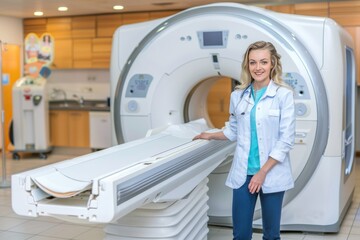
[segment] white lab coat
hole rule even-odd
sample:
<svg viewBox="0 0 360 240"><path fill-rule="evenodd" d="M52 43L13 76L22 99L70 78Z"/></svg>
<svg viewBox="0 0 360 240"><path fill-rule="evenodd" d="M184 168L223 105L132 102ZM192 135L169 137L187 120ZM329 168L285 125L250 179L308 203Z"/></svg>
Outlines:
<svg viewBox="0 0 360 240"><path fill-rule="evenodd" d="M294 101L293 92L289 89L285 87L280 87L271 80L265 92L257 105L256 114L256 123L260 160L260 166L263 166L270 156L278 162L267 174L261 190L265 193L270 193L288 190L294 186L289 156L289 152L292 148L294 144L295 132L295 122ZM223 131L226 137L232 141L237 141L237 144L232 165L226 183L227 186L236 189L242 186L246 180L250 145L250 111L254 105L254 101L251 95L250 87L244 90L235 90L231 95L229 123Z"/></svg>

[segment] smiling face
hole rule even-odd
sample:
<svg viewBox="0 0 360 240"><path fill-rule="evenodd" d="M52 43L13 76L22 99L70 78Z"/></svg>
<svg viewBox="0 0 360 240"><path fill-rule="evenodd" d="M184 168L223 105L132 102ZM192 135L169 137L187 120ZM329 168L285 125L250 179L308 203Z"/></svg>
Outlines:
<svg viewBox="0 0 360 240"><path fill-rule="evenodd" d="M254 81L253 80L254 87L255 89L259 89L268 85L270 81L270 75L272 67L270 50L265 49L255 49L257 50L252 50L249 52L248 65L250 74Z"/></svg>

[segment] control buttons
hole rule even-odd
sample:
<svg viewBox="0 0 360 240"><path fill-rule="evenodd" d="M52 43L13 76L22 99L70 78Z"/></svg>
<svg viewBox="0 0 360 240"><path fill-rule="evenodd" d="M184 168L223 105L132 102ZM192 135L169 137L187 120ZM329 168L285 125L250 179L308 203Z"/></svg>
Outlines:
<svg viewBox="0 0 360 240"><path fill-rule="evenodd" d="M235 37L235 39L246 39L249 37L246 35L236 34Z"/></svg>
<svg viewBox="0 0 360 240"><path fill-rule="evenodd" d="M136 112L138 109L138 103L134 100L132 100L128 102L128 106L127 106L129 111L132 112Z"/></svg>
<svg viewBox="0 0 360 240"><path fill-rule="evenodd" d="M283 79L286 84L293 88L295 93L296 93L294 96L295 99L310 99L310 92L307 86L307 84L303 76L298 73L294 72L284 72L283 75Z"/></svg>
<svg viewBox="0 0 360 240"><path fill-rule="evenodd" d="M307 112L307 106L303 103L296 103L295 106L295 112L296 116L304 116Z"/></svg>
<svg viewBox="0 0 360 240"><path fill-rule="evenodd" d="M295 135L295 143L298 144L303 144L307 143L306 139L307 137L307 133L305 132L296 132Z"/></svg>
<svg viewBox="0 0 360 240"><path fill-rule="evenodd" d="M145 98L147 94L149 88L153 79L153 77L149 74L134 74L129 81L127 88L125 97L140 98Z"/></svg>
<svg viewBox="0 0 360 240"><path fill-rule="evenodd" d="M34 95L33 99L33 103L35 106L39 105L42 99L42 96L40 95Z"/></svg>
<svg viewBox="0 0 360 240"><path fill-rule="evenodd" d="M180 39L182 41L192 41L192 37L189 35L185 36L181 36Z"/></svg>

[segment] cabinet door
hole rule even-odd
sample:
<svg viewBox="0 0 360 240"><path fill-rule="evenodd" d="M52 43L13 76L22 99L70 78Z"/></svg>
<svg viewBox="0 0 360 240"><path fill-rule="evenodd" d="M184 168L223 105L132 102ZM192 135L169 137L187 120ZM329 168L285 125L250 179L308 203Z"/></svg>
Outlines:
<svg viewBox="0 0 360 240"><path fill-rule="evenodd" d="M69 129L69 145L73 147L88 147L90 146L89 141L89 113L86 111L69 111L68 114L69 114L68 119Z"/></svg>
<svg viewBox="0 0 360 240"><path fill-rule="evenodd" d="M96 38L92 40L92 68L109 68L110 66L111 49L112 39L110 38Z"/></svg>
<svg viewBox="0 0 360 240"><path fill-rule="evenodd" d="M71 21L72 27L72 31L71 29L73 39L80 38L94 38L96 34L96 17L94 16L81 16L79 17L72 17L72 23Z"/></svg>
<svg viewBox="0 0 360 240"><path fill-rule="evenodd" d="M327 17L328 15L328 2L320 2L316 3L303 3L295 4L294 7L294 13L300 15L316 16Z"/></svg>
<svg viewBox="0 0 360 240"><path fill-rule="evenodd" d="M54 50L54 58L53 67L59 69L73 68L73 61L72 44L72 40L70 39L55 39Z"/></svg>
<svg viewBox="0 0 360 240"><path fill-rule="evenodd" d="M97 37L103 38L101 37L108 37L112 38L113 35L116 29L122 25L122 14L108 14L106 15L101 15L97 16L97 29L96 27Z"/></svg>
<svg viewBox="0 0 360 240"><path fill-rule="evenodd" d="M293 4L289 4L287 5L275 5L265 6L266 9L277 12L284 13L294 14L295 13L294 9L294 5Z"/></svg>
<svg viewBox="0 0 360 240"><path fill-rule="evenodd" d="M88 38L86 39L74 39L73 42L73 67L76 68L91 68L92 66L92 39Z"/></svg>
<svg viewBox="0 0 360 240"><path fill-rule="evenodd" d="M150 20L150 13L148 12L140 12L138 13L126 13L122 14L123 18L122 20L122 24L130 24L142 22Z"/></svg>
<svg viewBox="0 0 360 240"><path fill-rule="evenodd" d="M60 39L70 39L72 38L71 33L71 18L69 17L61 17L59 18L47 18L47 23L46 28L47 32L51 33L52 35L55 39L57 41Z"/></svg>
<svg viewBox="0 0 360 240"><path fill-rule="evenodd" d="M68 125L68 116L67 111L51 110L50 111L50 141L52 146L68 146L69 142Z"/></svg>
<svg viewBox="0 0 360 240"><path fill-rule="evenodd" d="M26 19L23 21L24 31L24 37L26 37L26 35L30 33L34 33L40 36L44 33L46 32L46 27L47 19L45 18L36 18L34 19Z"/></svg>
<svg viewBox="0 0 360 240"><path fill-rule="evenodd" d="M344 26L351 27L349 26L358 27L360 24L360 13L359 15L360 7L360 2L358 1L335 1L329 3L329 17L331 18L341 25Z"/></svg>

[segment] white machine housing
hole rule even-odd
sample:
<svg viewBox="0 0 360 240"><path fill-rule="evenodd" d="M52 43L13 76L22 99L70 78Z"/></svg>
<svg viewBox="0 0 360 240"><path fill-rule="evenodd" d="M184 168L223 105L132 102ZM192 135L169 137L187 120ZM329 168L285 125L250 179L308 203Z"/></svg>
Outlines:
<svg viewBox="0 0 360 240"><path fill-rule="evenodd" d="M46 95L46 79L41 77L34 79L30 77L24 77L18 80L17 80L12 89L13 111L13 125L14 143L15 151L36 152L46 152L50 149L49 126L49 110L48 101Z"/></svg>
<svg viewBox="0 0 360 240"><path fill-rule="evenodd" d="M193 141L192 137L196 134L209 129L204 120L199 120L190 123L172 126L161 130L153 130L147 137L89 154L24 172L12 175L12 207L17 214L31 217L50 216L73 222L84 223L111 223L118 220L133 211L150 203L165 202L173 203L184 198L188 198L198 185L203 185L200 199L207 199L206 190L207 176L229 156L235 150L235 144L229 141L211 142L203 140ZM195 229L197 224L196 215L192 218L181 222L186 225L191 224ZM205 224L207 224L207 216L204 212ZM166 219L159 216L160 222ZM207 208L206 200L202 205Z"/></svg>
<svg viewBox="0 0 360 240"><path fill-rule="evenodd" d="M226 76L235 80L239 79L241 62L245 51L249 44L259 40L269 41L273 43L280 54L283 65L284 80L294 88L296 113L296 144L291 153L291 160L296 187L285 194L281 229L286 230L296 230L330 232L337 232L346 211L351 201L355 186L353 166L354 160L354 138L356 73L352 39L349 34L335 22L328 18L301 16L276 13L259 8L230 3L221 3L202 6L186 10L168 18L120 27L114 34L111 64L111 108L114 132L113 139L114 144L125 142L143 137L149 129L185 122L204 117L211 124L207 111L206 98L216 76ZM216 170L209 176L210 222L216 224L231 225L231 191L224 186L230 164ZM254 227L261 227L261 211L258 205L254 220Z"/></svg>

